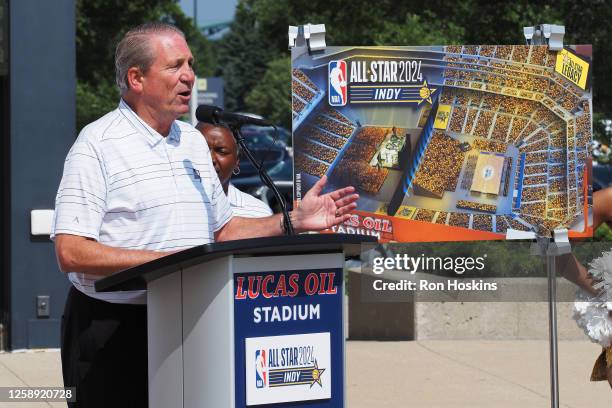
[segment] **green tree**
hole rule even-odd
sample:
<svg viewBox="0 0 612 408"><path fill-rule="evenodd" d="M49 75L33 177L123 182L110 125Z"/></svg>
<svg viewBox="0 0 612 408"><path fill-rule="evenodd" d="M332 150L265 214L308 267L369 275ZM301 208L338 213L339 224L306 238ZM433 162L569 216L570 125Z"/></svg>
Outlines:
<svg viewBox="0 0 612 408"><path fill-rule="evenodd" d="M255 112L263 116L276 123L280 123L284 127L291 128L291 102L290 87L287 85L291 83L291 63L289 57L274 60L269 63L266 71L263 77L252 90L247 95L245 100L247 108L250 112Z"/></svg>
<svg viewBox="0 0 612 408"><path fill-rule="evenodd" d="M95 85L89 83L84 81L77 81L76 97L77 101L77 129L79 130L88 124L102 116L104 114L116 108L118 103L119 93L115 83L110 81L102 81Z"/></svg>
<svg viewBox="0 0 612 408"><path fill-rule="evenodd" d="M161 16L163 7L173 2L169 0L137 0L126 2L119 0L77 0L76 7L76 27L77 75L78 79L92 84L101 80L110 81L114 80L114 53L116 43L129 28L145 22L158 20Z"/></svg>
<svg viewBox="0 0 612 408"><path fill-rule="evenodd" d="M184 15L175 0L132 0L128 2L117 0L77 0L76 13L77 91L77 129L79 130L86 124L100 117L117 105L119 94L115 85L114 62L114 53L117 42L131 27L150 21L164 21L174 24L184 32L197 62L196 73L202 76L212 75L217 68L212 47L193 24L192 20Z"/></svg>
<svg viewBox="0 0 612 408"><path fill-rule="evenodd" d="M608 224L604 223L595 231L594 236L594 240L599 241L612 241L612 231L608 225Z"/></svg>
<svg viewBox="0 0 612 408"><path fill-rule="evenodd" d="M600 113L602 118L612 119L612 78L609 74L612 70L612 61L609 57L612 53L612 43L609 39L609 23L612 19L612 7L609 2L601 0L587 2L581 1L562 1L562 16L559 20L566 26L566 37L564 43L569 44L593 44L593 74L592 78L594 97L594 111Z"/></svg>
<svg viewBox="0 0 612 408"><path fill-rule="evenodd" d="M225 107L229 110L246 110L245 96L254 88L264 75L267 69L267 63L274 58L274 52L269 48L265 38L258 29L256 17L249 2L242 1L237 4L235 19L231 27L231 32L220 41L218 49L219 55L218 59L219 63L217 73L225 78Z"/></svg>
<svg viewBox="0 0 612 408"><path fill-rule="evenodd" d="M225 77L228 109L246 110L246 96L265 74L268 62L287 55L287 26L309 23L324 23L326 27L326 41L328 45L374 45L485 44L524 44L523 27L543 23L561 24L566 26L565 43L592 43L594 48L593 82L594 86L594 111L602 118L612 118L612 77L606 74L611 70L611 60L604 57L612 54L612 43L608 39L607 28L612 16L612 8L603 0L588 2L561 0L548 4L541 2L495 2L488 0L466 0L458 3L445 0L431 0L427 2L398 2L390 0L379 0L374 7L371 1L356 0L349 2L337 0L241 0L238 5L236 19L232 28L232 38L219 44L220 52L228 60L232 60L231 66L218 72ZM595 138L602 138L603 134L596 129Z"/></svg>
<svg viewBox="0 0 612 408"><path fill-rule="evenodd" d="M289 24L296 25L309 23L326 25L326 40L328 45L372 45L379 34L385 30L385 25L394 23L401 24L407 13L416 14L420 12L424 2L400 2L392 0L381 0L374 3L370 1L316 0L311 1L297 0L290 3L289 10Z"/></svg>
<svg viewBox="0 0 612 408"><path fill-rule="evenodd" d="M448 22L438 19L431 11L426 11L421 16L410 13L406 14L404 21L398 23L394 22L385 22L382 31L374 35L374 43L377 45L394 45L398 44L402 45L406 44L413 45L433 45L460 44L465 35L465 30L461 27L452 22Z"/></svg>

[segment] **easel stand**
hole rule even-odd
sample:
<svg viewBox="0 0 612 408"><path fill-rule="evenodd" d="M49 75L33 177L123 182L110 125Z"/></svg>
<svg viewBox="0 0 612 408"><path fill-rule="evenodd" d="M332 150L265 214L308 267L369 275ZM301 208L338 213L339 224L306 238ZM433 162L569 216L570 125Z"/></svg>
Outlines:
<svg viewBox="0 0 612 408"><path fill-rule="evenodd" d="M549 331L550 357L551 397L551 408L559 408L558 351L557 315L556 304L556 257L571 252L571 247L567 238L567 230L554 230L554 238L536 236L536 242L532 247L532 254L542 256L545 260L544 267L547 273L548 287ZM563 39L565 32L565 26L546 24L542 24L523 28L523 32L527 45L548 45L550 50L558 51L563 49Z"/></svg>
<svg viewBox="0 0 612 408"><path fill-rule="evenodd" d="M548 295L549 329L550 373L551 383L551 408L559 408L559 389L558 366L558 344L557 321L556 296L556 258L561 255L567 254L571 252L571 247L567 238L567 230L555 230L555 239L540 236L536 237L536 242L532 246L531 251L533 255L538 255L544 258L544 268L546 272L548 281Z"/></svg>

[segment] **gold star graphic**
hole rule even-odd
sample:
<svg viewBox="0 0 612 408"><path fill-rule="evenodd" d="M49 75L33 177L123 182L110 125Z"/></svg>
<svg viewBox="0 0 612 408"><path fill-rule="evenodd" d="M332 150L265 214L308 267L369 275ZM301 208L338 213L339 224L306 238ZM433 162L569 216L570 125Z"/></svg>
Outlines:
<svg viewBox="0 0 612 408"><path fill-rule="evenodd" d="M421 87L419 91L419 96L423 99L418 103L420 104L425 100L427 100L430 104L434 103L432 101L431 95L435 92L437 88L430 88L425 80L422 87Z"/></svg>
<svg viewBox="0 0 612 408"><path fill-rule="evenodd" d="M325 370L326 369L319 369L318 366L317 362L315 359L314 367L312 371L312 381L310 385L310 389L315 384L313 383L317 383L322 387L321 375L322 375Z"/></svg>

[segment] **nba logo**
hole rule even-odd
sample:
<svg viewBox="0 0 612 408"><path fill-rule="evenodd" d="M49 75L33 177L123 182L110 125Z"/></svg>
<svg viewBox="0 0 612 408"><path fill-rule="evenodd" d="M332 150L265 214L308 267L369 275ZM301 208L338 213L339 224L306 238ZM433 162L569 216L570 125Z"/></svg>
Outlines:
<svg viewBox="0 0 612 408"><path fill-rule="evenodd" d="M337 61L330 61L328 65L328 101L330 106L344 106L347 102L347 80L346 82L347 75L346 62L342 59Z"/></svg>
<svg viewBox="0 0 612 408"><path fill-rule="evenodd" d="M255 372L256 388L263 388L267 385L267 381L266 355L265 350L256 350L255 357Z"/></svg>

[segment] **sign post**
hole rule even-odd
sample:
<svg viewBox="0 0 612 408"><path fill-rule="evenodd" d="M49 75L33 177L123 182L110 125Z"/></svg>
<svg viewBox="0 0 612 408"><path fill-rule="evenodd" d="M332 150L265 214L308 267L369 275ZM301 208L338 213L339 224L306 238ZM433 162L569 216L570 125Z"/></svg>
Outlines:
<svg viewBox="0 0 612 408"><path fill-rule="evenodd" d="M548 284L549 336L551 407L559 408L558 346L557 318L556 299L556 256L572 252L567 236L568 230L564 230L555 230L554 238L538 236L537 241L532 248L533 254L542 256L545 261L545 269L547 274ZM546 24L523 28L527 44L542 45L548 44L550 50L558 51L555 70L560 73L560 59L563 53L569 53L563 49L563 37L566 27ZM586 85L586 71L584 75ZM589 215L585 214L585 221Z"/></svg>

